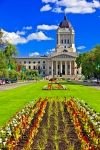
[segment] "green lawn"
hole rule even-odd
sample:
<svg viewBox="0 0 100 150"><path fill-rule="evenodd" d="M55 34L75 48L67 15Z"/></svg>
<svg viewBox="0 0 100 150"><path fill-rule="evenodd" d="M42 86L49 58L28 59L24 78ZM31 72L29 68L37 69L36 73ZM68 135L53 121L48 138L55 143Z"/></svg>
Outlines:
<svg viewBox="0 0 100 150"><path fill-rule="evenodd" d="M69 90L42 90L42 87L48 83L46 82L44 82L40 81L42 82L32 83L30 84L5 91L0 91L0 126L4 125L10 118L11 117L18 111L27 103L30 101L37 99L39 97L61 97L61 99L66 96L67 98L73 96L77 98L83 99L84 100L94 109L98 112L100 111L100 105L99 107L100 101L100 90L98 90L94 88L89 87L81 85L67 84L65 85L67 86Z"/></svg>

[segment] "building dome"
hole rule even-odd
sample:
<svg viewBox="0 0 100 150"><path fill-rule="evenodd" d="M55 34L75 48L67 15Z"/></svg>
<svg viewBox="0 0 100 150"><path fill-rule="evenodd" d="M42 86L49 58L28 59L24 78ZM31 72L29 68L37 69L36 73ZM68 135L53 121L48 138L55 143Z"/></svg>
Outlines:
<svg viewBox="0 0 100 150"><path fill-rule="evenodd" d="M67 19L66 20L66 16L64 16L64 20L61 22L60 23L59 27L62 28L70 28L71 26Z"/></svg>

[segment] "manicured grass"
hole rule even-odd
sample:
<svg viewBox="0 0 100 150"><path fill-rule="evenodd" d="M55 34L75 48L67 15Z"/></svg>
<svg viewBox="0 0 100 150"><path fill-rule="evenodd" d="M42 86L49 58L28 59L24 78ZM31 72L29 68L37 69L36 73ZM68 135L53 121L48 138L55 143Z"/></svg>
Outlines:
<svg viewBox="0 0 100 150"><path fill-rule="evenodd" d="M65 84L68 88L68 90L42 90L42 87L48 83L45 81L40 81L42 82L33 83L23 86L13 89L12 89L5 91L0 91L0 126L4 125L10 118L26 104L30 101L38 99L40 97L58 97L62 100L66 97L68 98L72 96L73 97L85 100L90 106L98 112L100 111L100 106L99 108L100 100L100 90L98 90L94 88L89 87L81 85L76 85L69 83Z"/></svg>

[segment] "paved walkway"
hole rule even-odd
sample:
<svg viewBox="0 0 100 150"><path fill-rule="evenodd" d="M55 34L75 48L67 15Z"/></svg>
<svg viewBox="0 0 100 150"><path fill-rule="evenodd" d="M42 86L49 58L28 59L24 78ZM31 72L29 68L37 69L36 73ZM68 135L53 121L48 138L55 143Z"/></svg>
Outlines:
<svg viewBox="0 0 100 150"><path fill-rule="evenodd" d="M0 91L8 90L11 89L21 86L31 83L36 82L34 81L28 81L24 82L20 82L8 84L2 85L0 85Z"/></svg>
<svg viewBox="0 0 100 150"><path fill-rule="evenodd" d="M74 83L87 86L98 89L99 91L100 89L100 82L99 84L95 83L84 82L78 81L74 81Z"/></svg>

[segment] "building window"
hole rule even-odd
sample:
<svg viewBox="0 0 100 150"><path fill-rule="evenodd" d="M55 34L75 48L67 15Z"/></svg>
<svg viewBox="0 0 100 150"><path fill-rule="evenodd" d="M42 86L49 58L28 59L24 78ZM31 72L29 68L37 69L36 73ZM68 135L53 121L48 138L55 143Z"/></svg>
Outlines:
<svg viewBox="0 0 100 150"><path fill-rule="evenodd" d="M40 61L38 61L38 64L40 64Z"/></svg>
<svg viewBox="0 0 100 150"><path fill-rule="evenodd" d="M69 38L67 41L68 45L69 43Z"/></svg>
<svg viewBox="0 0 100 150"><path fill-rule="evenodd" d="M29 61L29 64L31 64L31 61Z"/></svg>
<svg viewBox="0 0 100 150"><path fill-rule="evenodd" d="M35 60L33 63L35 64Z"/></svg>
<svg viewBox="0 0 100 150"><path fill-rule="evenodd" d="M33 69L35 69L35 66L33 66Z"/></svg>
<svg viewBox="0 0 100 150"><path fill-rule="evenodd" d="M63 38L61 41L62 45L63 43Z"/></svg>
<svg viewBox="0 0 100 150"><path fill-rule="evenodd" d="M68 63L68 69L70 69L70 65Z"/></svg>
<svg viewBox="0 0 100 150"><path fill-rule="evenodd" d="M49 66L49 69L51 69L51 66Z"/></svg>
<svg viewBox="0 0 100 150"><path fill-rule="evenodd" d="M40 70L40 66L38 66L38 70Z"/></svg>
<svg viewBox="0 0 100 150"><path fill-rule="evenodd" d="M26 64L26 61L24 61L24 64Z"/></svg>
<svg viewBox="0 0 100 150"><path fill-rule="evenodd" d="M31 69L31 66L29 66L29 69Z"/></svg>
<svg viewBox="0 0 100 150"><path fill-rule="evenodd" d="M43 66L43 69L45 69L45 66Z"/></svg>
<svg viewBox="0 0 100 150"><path fill-rule="evenodd" d="M45 61L42 62L45 63Z"/></svg>
<svg viewBox="0 0 100 150"><path fill-rule="evenodd" d="M43 70L43 75L45 75L45 72Z"/></svg>
<svg viewBox="0 0 100 150"><path fill-rule="evenodd" d="M66 43L66 38L64 41L65 45Z"/></svg>
<svg viewBox="0 0 100 150"><path fill-rule="evenodd" d="M58 65L58 69L60 69L60 65Z"/></svg>
<svg viewBox="0 0 100 150"><path fill-rule="evenodd" d="M51 75L51 71L49 71L49 75Z"/></svg>

